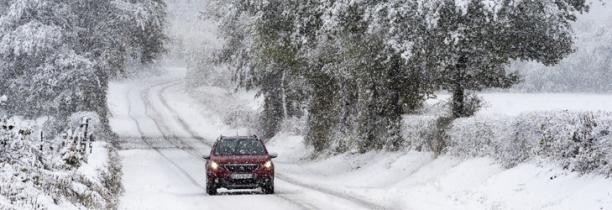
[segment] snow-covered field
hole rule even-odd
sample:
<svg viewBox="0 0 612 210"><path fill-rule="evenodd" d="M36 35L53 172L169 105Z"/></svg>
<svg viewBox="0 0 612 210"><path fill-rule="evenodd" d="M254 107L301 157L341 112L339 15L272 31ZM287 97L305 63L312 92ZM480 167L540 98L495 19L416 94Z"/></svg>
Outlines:
<svg viewBox="0 0 612 210"><path fill-rule="evenodd" d="M612 94L590 94L568 93L480 93L477 95L485 101L483 108L477 113L481 115L517 115L528 112L551 111L612 111ZM449 99L451 95L445 94L441 94L434 99L428 100L427 104L435 104Z"/></svg>
<svg viewBox="0 0 612 210"><path fill-rule="evenodd" d="M124 169L125 196L121 200L120 209L612 209L612 180L596 175L582 175L564 170L554 164L533 161L520 164L510 169L503 168L492 159L482 158L461 159L448 156L434 158L430 152L372 152L364 154L347 154L313 160L307 159L310 150L303 145L302 137L283 132L269 142L269 149L281 155L276 160L277 174L275 195L263 195L253 191L225 192L218 196L208 196L205 192L204 160L199 157L210 150L208 145L219 135L245 134L249 129L242 127L235 128L224 123L227 113L220 113L239 102L246 113L257 110L255 98L250 103L244 94L229 94L222 90L208 89L192 90L186 87L179 74L173 76L149 77L128 81L116 82L111 85L110 103L113 114L112 127L122 138L123 149L120 153ZM514 94L487 94L489 105L484 112L493 114L497 113L510 115L532 110L562 110L566 109L609 110L612 99L606 95Z"/></svg>

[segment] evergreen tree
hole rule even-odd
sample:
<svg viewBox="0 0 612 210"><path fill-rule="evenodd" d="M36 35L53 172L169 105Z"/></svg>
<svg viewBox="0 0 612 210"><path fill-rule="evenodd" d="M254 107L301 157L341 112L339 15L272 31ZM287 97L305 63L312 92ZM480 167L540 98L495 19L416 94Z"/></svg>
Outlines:
<svg viewBox="0 0 612 210"><path fill-rule="evenodd" d="M321 71L334 77L340 87L339 98L340 102L325 109L336 109L337 116L326 114L326 120L336 122L337 127L331 129L337 131L330 137L335 151L356 150L363 152L374 149L398 149L403 140L399 134L402 114L412 111L418 107L433 86L418 85L423 83L425 68L411 68L411 63L414 58L410 54L410 46L414 44L413 38L421 32L415 29L424 24L417 12L418 5L403 1L391 2L370 1L354 2L335 1L324 14L332 14L332 17L322 17L331 21L321 27L318 45L313 51L321 53L314 56L326 58ZM314 109L308 112L312 115L317 113ZM406 27L405 31L397 30Z"/></svg>
<svg viewBox="0 0 612 210"><path fill-rule="evenodd" d="M230 64L232 70L239 87L249 89L257 88L264 99L264 108L261 117L264 138L271 138L277 133L283 120L292 117L298 117L302 115L303 104L306 96L304 87L293 85L302 83L303 79L299 73L301 69L300 62L297 53L298 47L292 33L294 29L294 17L289 11L298 1L275 0L263 2L235 1L220 5L228 5L231 9L229 15L223 16L222 29L227 36L226 45L219 55L218 62ZM245 21L246 17L251 17L255 20L251 22Z"/></svg>
<svg viewBox="0 0 612 210"><path fill-rule="evenodd" d="M439 16L431 39L442 40L439 45L435 46L441 53L436 56L439 73L438 77L440 86L452 92L452 117L466 117L468 113L464 103L467 90L479 90L492 87L507 88L519 81L516 73L506 73L508 62L515 60L531 60L541 62L547 65L557 64L561 59L573 52L572 32L570 22L574 20L576 13L581 12L587 9L584 1L502 1L497 2L499 6L492 6L480 0L470 0L466 6L457 5L455 1L447 0L440 2L439 8L436 12Z"/></svg>
<svg viewBox="0 0 612 210"><path fill-rule="evenodd" d="M167 12L167 6L164 0L142 0L141 4L145 5L144 8L146 8L149 15L146 19L142 27L133 27L136 40L138 41L140 50L140 62L143 64L149 64L153 62L167 51L165 44L168 40L168 38L165 32Z"/></svg>
<svg viewBox="0 0 612 210"><path fill-rule="evenodd" d="M514 63L511 68L520 72L525 81L513 87L519 91L538 92L591 92L612 93L612 70L612 30L612 5L596 1L590 6L589 13L581 15L573 25L576 32L576 52L560 62L559 65L551 66L547 66L533 62L526 62Z"/></svg>

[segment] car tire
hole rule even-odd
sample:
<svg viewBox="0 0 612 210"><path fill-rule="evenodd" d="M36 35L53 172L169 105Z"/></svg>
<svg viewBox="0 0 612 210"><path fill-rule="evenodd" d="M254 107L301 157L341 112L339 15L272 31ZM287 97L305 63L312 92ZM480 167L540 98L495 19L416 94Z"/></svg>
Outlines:
<svg viewBox="0 0 612 210"><path fill-rule="evenodd" d="M262 192L265 194L274 194L274 183L271 183L266 186L262 187Z"/></svg>
<svg viewBox="0 0 612 210"><path fill-rule="evenodd" d="M210 196L217 195L217 187L212 183L207 183L206 190L207 194L212 195Z"/></svg>

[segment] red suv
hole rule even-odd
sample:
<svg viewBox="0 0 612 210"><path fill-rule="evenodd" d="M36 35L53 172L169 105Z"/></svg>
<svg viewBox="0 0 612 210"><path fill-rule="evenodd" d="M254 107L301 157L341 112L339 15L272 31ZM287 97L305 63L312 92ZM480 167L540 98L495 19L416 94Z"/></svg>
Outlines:
<svg viewBox="0 0 612 210"><path fill-rule="evenodd" d="M278 157L276 154L269 154L263 142L255 136L245 136L225 137L221 136L213 146L209 156L204 157L207 161L206 165L207 171L207 182L206 190L209 195L216 195L218 188L225 188L229 190L236 189L251 189L260 188L266 194L274 194L274 166L271 159Z"/></svg>

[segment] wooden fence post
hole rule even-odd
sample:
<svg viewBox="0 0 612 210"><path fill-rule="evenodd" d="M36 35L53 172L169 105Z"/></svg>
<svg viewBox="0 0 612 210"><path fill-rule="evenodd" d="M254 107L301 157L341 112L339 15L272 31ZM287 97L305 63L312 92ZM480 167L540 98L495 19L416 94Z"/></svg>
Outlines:
<svg viewBox="0 0 612 210"><path fill-rule="evenodd" d="M40 151L43 152L44 138L43 132L41 129L40 134L40 139L41 143L40 147Z"/></svg>
<svg viewBox="0 0 612 210"><path fill-rule="evenodd" d="M87 139L88 135L89 119L87 118L85 118L84 121L84 132L81 144L82 148L82 154L85 154L87 150L87 143L88 143Z"/></svg>
<svg viewBox="0 0 612 210"><path fill-rule="evenodd" d="M94 136L95 135L91 134L89 139L90 139L89 143L90 153L94 152L93 151L93 142L95 141Z"/></svg>

